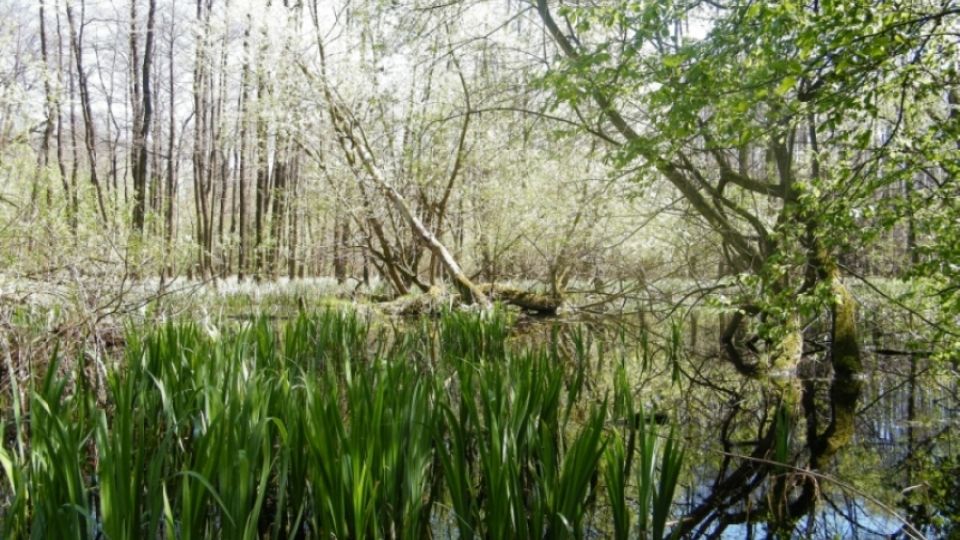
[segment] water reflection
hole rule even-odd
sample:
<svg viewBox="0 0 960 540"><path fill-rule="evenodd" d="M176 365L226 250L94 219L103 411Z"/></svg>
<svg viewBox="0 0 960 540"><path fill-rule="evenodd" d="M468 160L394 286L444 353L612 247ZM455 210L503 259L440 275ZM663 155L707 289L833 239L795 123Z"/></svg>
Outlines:
<svg viewBox="0 0 960 540"><path fill-rule="evenodd" d="M955 413L957 406L957 380L924 355L903 353L903 347L865 348L860 373L834 373L823 338L808 331L796 374L761 377L744 376L722 358L719 326L700 323L676 336L676 325L636 317L572 317L562 321L520 320L514 340L546 341L561 348L583 340L592 351L592 390L599 400L610 391L612 366L622 365L627 370L638 402L667 414L679 427L688 447L686 473L675 503L674 532L683 537L730 538L804 537L819 538L938 537L955 533L945 501L960 500L956 482L944 481L940 467L956 463ZM834 447L829 439L843 415L849 415L852 434ZM603 532L603 516L596 516L596 530Z"/></svg>

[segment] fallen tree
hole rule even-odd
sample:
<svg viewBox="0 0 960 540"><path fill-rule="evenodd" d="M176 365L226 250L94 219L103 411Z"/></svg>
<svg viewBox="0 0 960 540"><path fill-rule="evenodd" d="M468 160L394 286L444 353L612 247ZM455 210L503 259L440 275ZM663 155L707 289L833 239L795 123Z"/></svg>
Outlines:
<svg viewBox="0 0 960 540"><path fill-rule="evenodd" d="M535 292L499 284L482 284L477 287L486 295L495 300L543 315L555 315L563 303L563 298L557 295Z"/></svg>
<svg viewBox="0 0 960 540"><path fill-rule="evenodd" d="M492 305L489 299L480 288L469 279L451 253L415 213L399 191L390 183L375 161L361 127L352 113L343 103L331 86L327 78L324 45L317 27L317 45L320 58L320 81L338 143L348 164L361 183L365 177L371 180L377 190L381 192L401 215L418 238L444 267L465 301L469 303L475 303L487 309ZM313 78L310 72L301 64L301 69L308 77Z"/></svg>
<svg viewBox="0 0 960 540"><path fill-rule="evenodd" d="M488 299L519 308L525 311L546 316L556 315L563 303L563 299L555 295L540 293L506 285L485 283L476 285L477 289ZM430 287L427 291L421 294L408 294L379 304L384 311L397 315L420 315L439 312L449 307L466 301L451 291L446 291L439 287Z"/></svg>

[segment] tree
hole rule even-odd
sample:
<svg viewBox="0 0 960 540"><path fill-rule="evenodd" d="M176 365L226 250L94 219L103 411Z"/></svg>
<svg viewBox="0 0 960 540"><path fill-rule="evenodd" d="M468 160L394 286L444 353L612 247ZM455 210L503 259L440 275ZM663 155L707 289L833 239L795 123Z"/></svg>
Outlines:
<svg viewBox="0 0 960 540"><path fill-rule="evenodd" d="M450 252L423 223L400 193L387 179L374 159L364 137L351 113L343 105L330 86L323 64L321 64L321 81L333 127L345 158L358 176L365 175L370 179L377 190L381 191L401 215L418 237L441 262L461 292L465 299L489 308L490 302L486 295L465 274ZM318 44L322 63L324 56L322 40L318 37ZM318 36L320 31L317 27Z"/></svg>
<svg viewBox="0 0 960 540"><path fill-rule="evenodd" d="M95 124L96 120L93 114L92 99L83 60L83 46L85 2L81 0L80 9L80 21L75 21L74 11L71 1L67 0L66 11L70 35L70 48L72 52L76 69L77 83L84 126L84 140L89 164L89 179L95 190L96 202L100 217L105 225L109 219L104 201L103 192L97 170L97 141Z"/></svg>
<svg viewBox="0 0 960 540"><path fill-rule="evenodd" d="M939 63L945 51L957 52L956 38L941 30L955 26L959 10L948 2L919 2L906 6L858 2L735 2L703 7L698 2L624 1L601 7L562 7L560 24L545 0L533 4L544 26L563 56L544 79L559 100L585 120L586 130L610 145L610 158L625 169L641 163L648 177L665 180L680 193L697 219L714 232L719 253L736 275L718 277L719 281L738 285L739 296L723 335L725 355L741 373L753 377L796 369L804 351L803 330L830 314L831 412L827 426L820 430L817 411L793 384L780 387L787 411L802 410L808 426L810 466L820 468L851 438L859 387L860 358L854 299L844 282L843 261L876 236L862 222L886 187L919 172L940 176L956 158L956 150L941 139L942 125L927 116L944 105L943 86L956 87L956 74L940 75ZM678 526L678 532L705 531L703 522L750 519L724 509L743 495L742 476L758 469L750 462L727 477L712 497ZM774 497L766 515L787 528L814 503L815 482L807 478L800 495L791 500ZM702 38L684 37L679 21L709 11ZM754 334L766 344L760 358L744 344L743 334ZM893 215L879 226L890 228L903 216ZM916 141L932 141L917 155Z"/></svg>
<svg viewBox="0 0 960 540"><path fill-rule="evenodd" d="M135 111L133 154L135 161L133 176L134 192L134 203L132 221L134 231L142 235L144 228L146 208L148 173L148 157L147 140L150 132L153 113L153 102L151 76L154 52L154 44L156 0L149 0L145 40L142 64L138 72L143 81L137 81L138 66L134 65L134 79L137 83L132 98L137 99L142 91L142 103ZM131 45L132 59L135 63L137 58L136 8L137 0L131 0Z"/></svg>

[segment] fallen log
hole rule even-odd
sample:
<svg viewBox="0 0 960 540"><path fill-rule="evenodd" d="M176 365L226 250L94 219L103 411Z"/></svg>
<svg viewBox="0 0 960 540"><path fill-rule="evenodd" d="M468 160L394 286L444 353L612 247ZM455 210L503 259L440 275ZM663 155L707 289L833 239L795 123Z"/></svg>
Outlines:
<svg viewBox="0 0 960 540"><path fill-rule="evenodd" d="M515 287L496 284L478 284L477 288L487 297L538 315L556 315L563 302L561 298L554 295L529 291ZM463 301L462 296L437 286L429 288L428 292L404 295L392 300L379 303L381 309L393 314L408 316L440 313L444 309L455 305Z"/></svg>
<svg viewBox="0 0 960 540"><path fill-rule="evenodd" d="M386 312L394 315L407 316L436 315L454 305L459 298L457 294L452 294L444 288L435 286L423 293L413 293L401 296L391 300L379 303L380 308Z"/></svg>
<svg viewBox="0 0 960 540"><path fill-rule="evenodd" d="M486 295L495 300L543 315L555 315L563 302L562 298L555 295L529 291L504 285L487 283L478 285L479 289Z"/></svg>

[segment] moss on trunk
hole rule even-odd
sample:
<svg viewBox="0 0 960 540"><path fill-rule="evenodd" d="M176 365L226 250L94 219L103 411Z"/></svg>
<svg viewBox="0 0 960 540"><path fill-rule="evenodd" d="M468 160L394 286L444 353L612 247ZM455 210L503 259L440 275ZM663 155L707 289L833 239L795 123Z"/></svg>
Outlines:
<svg viewBox="0 0 960 540"><path fill-rule="evenodd" d="M544 315L555 315L562 304L562 297L552 294L546 294L528 291L518 288L494 284L483 284L478 286L481 291L496 300Z"/></svg>
<svg viewBox="0 0 960 540"><path fill-rule="evenodd" d="M783 403L792 418L799 409L802 397L802 389L799 380L796 376L798 366L802 358L804 344L799 315L795 313L789 317L786 323L785 333L778 344L771 360L769 370L764 373L771 383L777 387L781 392Z"/></svg>
<svg viewBox="0 0 960 540"><path fill-rule="evenodd" d="M831 359L834 375L830 390L832 416L830 425L817 441L811 461L812 467L818 467L830 458L851 440L855 429L856 408L861 392L860 374L862 370L862 364L858 339L855 299L842 282L836 268L829 272L830 288L833 295L832 311L833 317Z"/></svg>

